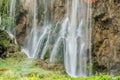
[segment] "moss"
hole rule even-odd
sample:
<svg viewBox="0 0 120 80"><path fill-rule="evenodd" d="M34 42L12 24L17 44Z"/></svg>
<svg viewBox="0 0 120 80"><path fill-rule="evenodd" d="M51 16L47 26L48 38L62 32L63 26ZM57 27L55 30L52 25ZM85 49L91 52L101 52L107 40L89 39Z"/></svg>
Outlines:
<svg viewBox="0 0 120 80"><path fill-rule="evenodd" d="M10 44L11 40L7 32L3 30L0 30L0 44L4 44L6 47Z"/></svg>

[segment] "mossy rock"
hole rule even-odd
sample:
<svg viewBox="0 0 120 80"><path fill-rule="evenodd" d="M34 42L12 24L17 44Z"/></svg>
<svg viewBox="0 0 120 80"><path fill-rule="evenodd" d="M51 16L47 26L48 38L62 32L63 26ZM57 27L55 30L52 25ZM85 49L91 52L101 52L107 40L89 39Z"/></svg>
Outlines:
<svg viewBox="0 0 120 80"><path fill-rule="evenodd" d="M9 36L7 32L3 30L0 30L0 44L2 44L6 46L7 47L10 43L12 40Z"/></svg>
<svg viewBox="0 0 120 80"><path fill-rule="evenodd" d="M0 30L0 44L4 46L6 49L6 51L3 51L5 52L0 54L5 54L7 56L5 57L10 57L11 54L12 56L14 52L14 54L20 52L21 48L20 50L20 46L14 43L14 38L11 38L8 33L4 30ZM1 49L0 48L0 50L1 50Z"/></svg>

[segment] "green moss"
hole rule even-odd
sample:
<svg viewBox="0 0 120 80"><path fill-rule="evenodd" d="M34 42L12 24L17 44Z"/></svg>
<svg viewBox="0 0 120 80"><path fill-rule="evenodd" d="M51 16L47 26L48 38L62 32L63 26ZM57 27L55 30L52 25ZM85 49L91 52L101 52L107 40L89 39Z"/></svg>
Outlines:
<svg viewBox="0 0 120 80"><path fill-rule="evenodd" d="M3 45L8 46L9 45L11 40L7 32L3 30L0 30L0 44L5 44Z"/></svg>

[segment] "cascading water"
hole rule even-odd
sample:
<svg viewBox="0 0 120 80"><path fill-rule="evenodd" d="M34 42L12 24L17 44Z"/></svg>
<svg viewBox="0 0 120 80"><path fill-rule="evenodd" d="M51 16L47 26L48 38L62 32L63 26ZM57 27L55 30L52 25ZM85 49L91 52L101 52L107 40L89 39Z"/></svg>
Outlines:
<svg viewBox="0 0 120 80"><path fill-rule="evenodd" d="M37 38L36 40L37 36L37 31L36 33L37 27L37 18L36 20L37 14L37 2L36 1L38 0L34 0L33 5L33 14L32 19L33 17L32 24L32 29L30 33L27 37L24 43L24 48L21 50L27 54L28 58L33 58L34 56L33 57L34 53L34 51L33 53L36 43L33 42L37 42ZM31 47L31 45L32 45L32 46Z"/></svg>
<svg viewBox="0 0 120 80"><path fill-rule="evenodd" d="M63 20L61 28L58 39L57 39L52 51L50 58L50 61L53 62L54 62L55 58L56 54L57 56L58 46L59 48L62 40L64 44L64 62L65 68L68 74L74 77L77 77L91 75L92 71L91 65L91 42L90 33L91 31L89 23L89 15L90 15L89 11L90 5L88 1L88 4L86 3L82 0L72 0L72 4L71 2L72 7L70 8L69 6L71 1L67 0L67 9L66 18ZM89 65L89 69L87 68Z"/></svg>
<svg viewBox="0 0 120 80"><path fill-rule="evenodd" d="M49 0L41 0L41 3L43 3L44 9L44 19L39 22L37 21L39 21L37 15L38 17L38 2L37 0L33 0L34 7L33 8L33 19L32 28L30 33L26 38L24 43L23 50L28 56L30 58L39 58L44 59L44 58L48 50L49 52L50 58L50 62L55 62L59 56L56 55L58 55L61 53L62 53L64 57L62 57L64 61L64 65L67 73L71 76L76 77L86 76L91 75L92 71L91 64L91 33L90 10L90 0L88 0L88 3L85 3L84 0L66 0L66 13L64 19L56 24L56 26L53 30L52 24L53 24L52 20L48 19L50 18L48 5L50 4ZM64 49L63 52L60 52L61 45ZM39 24L42 23L42 25ZM71 4L71 8L70 6ZM53 1L54 3L54 0Z"/></svg>
<svg viewBox="0 0 120 80"><path fill-rule="evenodd" d="M15 10L16 0L10 0L10 17L14 17L15 15Z"/></svg>
<svg viewBox="0 0 120 80"><path fill-rule="evenodd" d="M38 21L37 16L37 0L34 0L33 16L33 26L31 32L28 36L25 41L25 43L23 47L23 52L26 52L29 58L36 58L40 57L43 58L47 48L47 46L49 42L49 38L50 30L51 26L48 21L49 21L47 17L47 11L48 13L47 8L48 4L47 4L46 0L43 0L44 8L45 16L43 21L44 21L42 26L40 25L38 25L37 19ZM46 38L47 37L46 45L44 47L43 44L44 46L44 41Z"/></svg>
<svg viewBox="0 0 120 80"><path fill-rule="evenodd" d="M10 13L9 16L11 21L12 21L11 25L14 24L15 11L16 0L10 0L10 10L9 8ZM7 27L7 29L8 33L12 35L12 27L8 26L10 27Z"/></svg>
<svg viewBox="0 0 120 80"><path fill-rule="evenodd" d="M11 21L10 25L6 27L7 32L11 38L14 38L13 31L14 21L15 16L15 12L16 0L10 0L10 4L9 13L9 20ZM14 39L14 43L17 44L17 43L16 39Z"/></svg>
<svg viewBox="0 0 120 80"><path fill-rule="evenodd" d="M72 3L71 14L69 15L67 15L66 19L69 19L69 21L65 23L62 24L67 24L66 26L62 26L64 27L68 26L66 35L65 40L65 46L64 61L66 70L68 74L75 77L82 76L86 76L91 74L91 70L87 70L88 63L87 62L88 57L87 55L91 56L89 55L91 54L87 52L87 49L90 49L88 45L91 45L87 43L89 42L88 38L89 39L88 37L90 33L89 32L89 28L88 23L89 25L88 18L89 17L87 13L89 12L89 5L88 5L82 0L73 0ZM92 64L88 65L91 66L91 65Z"/></svg>
<svg viewBox="0 0 120 80"><path fill-rule="evenodd" d="M32 29L30 35L28 35L27 39L28 43L27 41L24 45L28 48L26 50L24 47L23 51L26 52L29 58L33 58L34 57L36 52L35 53L35 49L37 46L36 47L38 40L36 39L40 36L37 36L37 32L38 34L37 29L38 25L37 24L37 0L34 0L33 7L34 5L33 10L33 19L32 23L33 21L32 25Z"/></svg>

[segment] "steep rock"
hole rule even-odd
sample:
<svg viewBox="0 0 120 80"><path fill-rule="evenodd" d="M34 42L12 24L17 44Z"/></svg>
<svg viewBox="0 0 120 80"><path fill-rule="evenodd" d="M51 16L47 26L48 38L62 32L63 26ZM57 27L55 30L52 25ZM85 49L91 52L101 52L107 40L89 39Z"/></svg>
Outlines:
<svg viewBox="0 0 120 80"><path fill-rule="evenodd" d="M92 39L93 47L93 54L99 65L99 66L103 66L107 68L107 71L108 69L111 73L111 71L115 71L115 72L120 69L118 65L120 65L120 14L119 16L120 12L120 2L117 0L101 0L97 1L94 5L93 3L93 26L92 30L93 30L92 36L93 40Z"/></svg>

